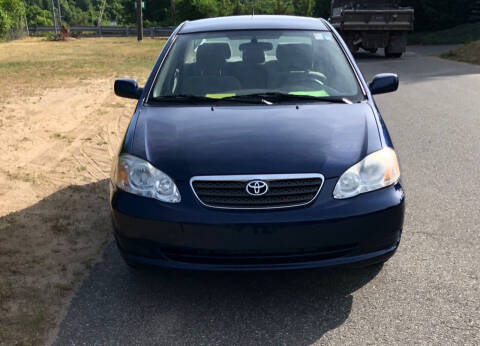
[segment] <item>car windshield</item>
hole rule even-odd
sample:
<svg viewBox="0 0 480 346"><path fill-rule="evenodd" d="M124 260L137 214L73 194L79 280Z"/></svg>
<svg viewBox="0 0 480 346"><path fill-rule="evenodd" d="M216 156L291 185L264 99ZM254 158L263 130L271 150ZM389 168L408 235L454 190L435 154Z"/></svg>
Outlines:
<svg viewBox="0 0 480 346"><path fill-rule="evenodd" d="M154 84L150 99L158 101L167 100L230 100L265 95L283 95L282 101L290 101L296 97L305 100L326 99L346 99L357 102L364 98L357 79L343 52L330 32L317 31L269 30L198 33L179 35L163 64Z"/></svg>

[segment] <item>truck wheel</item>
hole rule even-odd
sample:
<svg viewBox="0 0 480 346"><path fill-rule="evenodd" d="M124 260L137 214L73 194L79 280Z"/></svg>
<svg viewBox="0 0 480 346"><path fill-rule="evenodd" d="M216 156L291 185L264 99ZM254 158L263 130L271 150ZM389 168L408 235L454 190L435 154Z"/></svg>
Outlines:
<svg viewBox="0 0 480 346"><path fill-rule="evenodd" d="M394 53L390 52L389 48L387 48L389 47L385 48L385 57L388 58L401 58L403 54L403 53L400 52L399 54L398 52Z"/></svg>
<svg viewBox="0 0 480 346"><path fill-rule="evenodd" d="M376 48L371 48L373 49L368 49L368 53L369 51L372 55L373 54L377 53L378 49Z"/></svg>
<svg viewBox="0 0 480 346"><path fill-rule="evenodd" d="M401 58L403 54L404 53L390 53L385 55L387 56L385 57L390 58Z"/></svg>
<svg viewBox="0 0 480 346"><path fill-rule="evenodd" d="M352 46L349 47L350 52L354 55L359 52L357 51L359 50L358 47Z"/></svg>

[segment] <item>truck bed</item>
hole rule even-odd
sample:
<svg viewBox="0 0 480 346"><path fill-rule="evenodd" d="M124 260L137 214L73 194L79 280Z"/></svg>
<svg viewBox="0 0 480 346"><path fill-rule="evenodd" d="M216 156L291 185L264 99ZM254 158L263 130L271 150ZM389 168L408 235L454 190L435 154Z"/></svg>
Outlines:
<svg viewBox="0 0 480 346"><path fill-rule="evenodd" d="M338 9L338 11L333 10L331 21L332 25L338 30L343 31L380 31L384 30L393 31L412 31L414 23L414 9L399 9L377 10L366 10Z"/></svg>

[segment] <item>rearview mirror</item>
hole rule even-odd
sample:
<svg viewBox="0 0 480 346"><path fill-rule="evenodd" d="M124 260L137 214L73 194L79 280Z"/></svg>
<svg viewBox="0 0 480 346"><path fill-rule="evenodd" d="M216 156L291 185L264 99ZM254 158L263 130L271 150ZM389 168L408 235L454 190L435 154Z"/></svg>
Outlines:
<svg viewBox="0 0 480 346"><path fill-rule="evenodd" d="M370 91L373 95L386 93L393 92L397 90L399 85L399 79L397 75L389 73L381 74L375 76L369 86Z"/></svg>
<svg viewBox="0 0 480 346"><path fill-rule="evenodd" d="M141 96L143 92L143 88L139 88L138 84L135 80L131 79L125 79L121 78L123 79L118 79L115 81L114 88L115 94L120 97L135 99L139 99Z"/></svg>

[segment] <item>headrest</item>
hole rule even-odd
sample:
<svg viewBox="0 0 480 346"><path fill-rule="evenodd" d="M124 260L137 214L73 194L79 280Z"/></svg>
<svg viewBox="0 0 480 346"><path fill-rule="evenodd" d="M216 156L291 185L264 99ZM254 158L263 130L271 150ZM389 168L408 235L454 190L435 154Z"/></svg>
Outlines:
<svg viewBox="0 0 480 346"><path fill-rule="evenodd" d="M265 61L265 53L263 49L254 48L250 48L248 49L243 51L243 53L242 58L244 63L249 64L263 64Z"/></svg>
<svg viewBox="0 0 480 346"><path fill-rule="evenodd" d="M244 43L239 46L240 51L242 51L242 58L244 63L249 64L261 64L265 62L265 51L273 50L273 45L268 42L260 42L259 44L255 38L252 42Z"/></svg>
<svg viewBox="0 0 480 346"><path fill-rule="evenodd" d="M220 61L224 61L231 57L231 51L230 47L228 43L204 43L197 48L197 52L196 54L197 58L197 62L207 62L210 60Z"/></svg>
<svg viewBox="0 0 480 346"><path fill-rule="evenodd" d="M302 71L311 69L313 65L313 50L311 45L305 44L279 44L277 47L276 56L278 61L283 65L287 67L292 70Z"/></svg>

